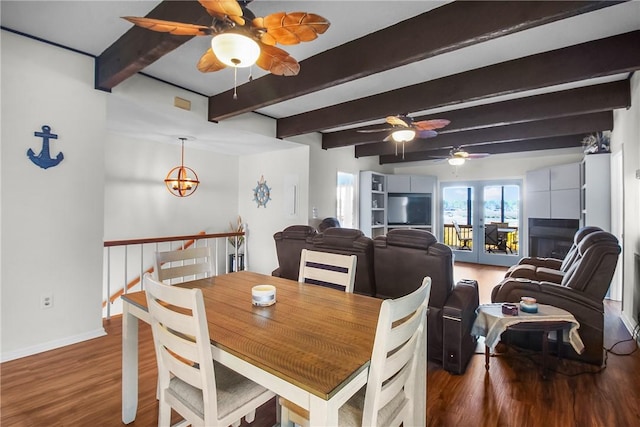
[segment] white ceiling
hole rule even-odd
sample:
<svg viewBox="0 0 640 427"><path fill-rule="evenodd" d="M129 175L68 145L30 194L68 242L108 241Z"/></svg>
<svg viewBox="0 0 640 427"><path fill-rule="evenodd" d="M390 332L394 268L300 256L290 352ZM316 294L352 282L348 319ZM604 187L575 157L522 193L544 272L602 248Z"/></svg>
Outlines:
<svg viewBox="0 0 640 427"><path fill-rule="evenodd" d="M640 29L640 1L635 0L471 46L307 95L262 108L258 112L273 118L280 118L468 70L579 43ZM156 1L0 1L2 27L98 56L132 26L120 16L144 16L160 2ZM283 48L299 61L449 2L421 1L324 0L314 2L255 0L249 6L257 17L280 11L292 12L301 10L316 13L328 19L332 26L315 41ZM194 66L209 44L209 37L196 37L146 68L144 73L207 96L218 94L233 88L233 70L227 69L214 73L201 74ZM121 131L148 137L182 134L201 134L206 144L220 144L216 150L240 154L264 150L265 144L269 149L286 146L285 142L270 138L249 145L246 138L229 135L208 139L212 123L180 123L168 117L154 117L154 112L139 112L136 122L120 123ZM125 121L137 112L120 104L123 116L109 120ZM146 120L155 121L161 119L166 128L158 132L155 125L145 129ZM509 96L520 97L556 89L550 88ZM238 71L239 82L247 78L246 68ZM256 79L265 73L257 67L253 67L253 75ZM626 74L602 79L597 82L626 78ZM594 83L589 81L563 86L567 88ZM341 64L326 64L327 67L339 67ZM243 96L240 86L238 96ZM499 101L494 99L483 103Z"/></svg>

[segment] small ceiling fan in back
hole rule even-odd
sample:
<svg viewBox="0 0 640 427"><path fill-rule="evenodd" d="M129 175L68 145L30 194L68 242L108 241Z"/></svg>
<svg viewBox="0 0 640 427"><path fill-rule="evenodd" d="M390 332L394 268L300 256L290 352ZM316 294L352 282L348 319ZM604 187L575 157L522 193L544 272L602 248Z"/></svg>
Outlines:
<svg viewBox="0 0 640 427"><path fill-rule="evenodd" d="M468 159L478 159L487 157L491 154L487 153L470 153L461 148L462 147L458 147L451 149L450 154L447 160L450 165L457 166L463 165Z"/></svg>
<svg viewBox="0 0 640 427"><path fill-rule="evenodd" d="M451 121L444 119L436 119L420 121L415 121L405 113L399 115L386 117L386 121L391 127L376 129L368 129L358 130L358 132L366 133L379 132L388 132L388 134L382 141L394 141L396 144L396 157L397 155L397 143L402 142L402 155L404 160L404 143L411 141L415 138L423 139L435 137L439 134L434 129L439 129L448 125Z"/></svg>
<svg viewBox="0 0 640 427"><path fill-rule="evenodd" d="M285 51L274 45L293 45L314 40L329 28L331 22L316 14L304 12L278 12L262 17L256 17L246 6L251 0L198 0L213 20L210 26L168 21L142 17L133 17L127 16L123 18L138 26L154 31L186 36L212 36L211 47L203 55L197 64L198 70L204 73L218 71L230 66L235 70L239 67L248 67L254 64L275 75L296 76L300 69L299 63ZM237 97L234 89L234 99Z"/></svg>

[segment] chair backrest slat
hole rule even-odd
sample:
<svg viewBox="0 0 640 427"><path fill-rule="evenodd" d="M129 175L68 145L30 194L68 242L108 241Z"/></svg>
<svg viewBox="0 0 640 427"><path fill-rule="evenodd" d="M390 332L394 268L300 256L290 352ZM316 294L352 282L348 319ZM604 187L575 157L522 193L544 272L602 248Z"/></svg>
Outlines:
<svg viewBox="0 0 640 427"><path fill-rule="evenodd" d="M415 378L419 375L426 375L426 372L416 372L421 351L426 345L424 338L426 334L426 315L431 286L431 277L425 277L419 289L403 297L383 301L380 312L370 367L365 397L362 425L377 425L379 412L385 405L396 398L403 400L393 421L394 425L401 422L405 425L412 425L415 402Z"/></svg>
<svg viewBox="0 0 640 427"><path fill-rule="evenodd" d="M303 249L301 255L299 274L298 282L316 284L340 289L346 292L353 292L355 278L357 255L344 255L332 253L306 250L308 249Z"/></svg>
<svg viewBox="0 0 640 427"><path fill-rule="evenodd" d="M202 277L208 277L213 275L213 251L211 246L203 246L201 247L156 253L156 262L155 271L157 279L162 282L182 277L183 281L191 280Z"/></svg>
<svg viewBox="0 0 640 427"><path fill-rule="evenodd" d="M213 361L203 296L201 289L192 289L170 286L157 281L148 273L143 277L158 363L158 380L161 391L167 389L170 379L174 376L191 385L202 390L204 401L208 409L204 413L211 413L217 417L217 402Z"/></svg>

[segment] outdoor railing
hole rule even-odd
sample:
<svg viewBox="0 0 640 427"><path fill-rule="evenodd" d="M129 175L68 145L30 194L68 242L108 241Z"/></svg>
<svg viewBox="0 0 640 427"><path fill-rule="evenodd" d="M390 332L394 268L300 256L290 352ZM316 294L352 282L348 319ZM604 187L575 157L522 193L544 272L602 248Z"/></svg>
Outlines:
<svg viewBox="0 0 640 427"><path fill-rule="evenodd" d="M112 313L121 313L121 303L120 296L129 292L142 290L141 278L145 273L154 271L155 259L155 253L159 251L182 250L191 247L212 246L214 255L214 275L234 271L247 269L246 232L231 232L208 234L201 232L193 235L146 238L111 241L104 241L104 263L103 288L104 295L103 306L103 317L110 318ZM244 244L237 242L244 237ZM240 250L241 246L245 249L241 254Z"/></svg>
<svg viewBox="0 0 640 427"><path fill-rule="evenodd" d="M443 243L455 249L459 249L462 245L459 239L453 224L444 224L444 230ZM519 247L519 229L514 227L511 232L506 234L506 248L508 248L509 252L517 255ZM465 238L473 238L473 227L469 225L459 225L460 231L460 237ZM466 244L471 248L473 248L473 240Z"/></svg>
<svg viewBox="0 0 640 427"><path fill-rule="evenodd" d="M444 234L443 243L453 248L458 248L462 246L457 234L455 228L453 224L444 224ZM473 227L469 225L459 225L461 237L464 238L473 238ZM473 247L473 241L470 241L466 246Z"/></svg>

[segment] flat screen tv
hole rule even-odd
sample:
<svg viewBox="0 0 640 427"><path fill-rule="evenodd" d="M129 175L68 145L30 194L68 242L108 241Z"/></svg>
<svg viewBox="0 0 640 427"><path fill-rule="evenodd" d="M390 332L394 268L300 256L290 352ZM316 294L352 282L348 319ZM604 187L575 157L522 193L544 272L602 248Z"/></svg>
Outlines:
<svg viewBox="0 0 640 427"><path fill-rule="evenodd" d="M387 219L388 225L431 225L431 193L388 193L388 215Z"/></svg>

